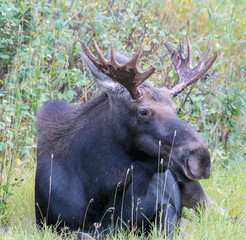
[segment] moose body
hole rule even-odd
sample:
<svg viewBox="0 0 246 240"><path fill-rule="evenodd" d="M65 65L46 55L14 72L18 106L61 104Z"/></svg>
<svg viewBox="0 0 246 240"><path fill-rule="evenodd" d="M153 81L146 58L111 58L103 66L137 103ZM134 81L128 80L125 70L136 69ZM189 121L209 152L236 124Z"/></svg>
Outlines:
<svg viewBox="0 0 246 240"><path fill-rule="evenodd" d="M109 208L115 207L115 216L121 216L120 210L123 209L124 219L132 220L132 207L139 205L139 209L144 209L138 218L139 223L140 222L154 219L156 213L157 175L158 169L157 159L145 156L140 152L134 153L127 145L128 151L122 147L125 141L118 138L119 131L115 137L116 130L111 121L104 116L110 116L110 109L107 94L104 93L99 96L87 104L76 108L72 107L65 102L56 100L48 103L40 113L38 117L37 128L43 130L39 132L38 153L38 161L43 160L37 167L36 187L37 219L42 220L41 214L45 217L48 209L47 219L47 223L55 225L60 217L71 229L75 230L83 228L88 231L92 227L94 223L100 223L102 216L106 213ZM181 212L181 207L179 191L175 181L171 180L171 184L166 184L169 188L174 187L174 207L177 220ZM109 212L102 223L105 223L104 229L108 227L110 220L106 218L111 217L111 213ZM50 176L52 176L50 203L49 210L48 207ZM124 187L126 189L125 196L125 204L121 207ZM84 112L92 108L94 113L83 114ZM119 129L122 136L125 137L125 129ZM134 138L127 136L128 144L131 145L129 141ZM134 206L132 203L132 190L134 193ZM164 175L160 173L159 178L164 181L163 179ZM163 193L164 188L160 188L158 193ZM88 210L86 216L84 215L88 205ZM49 124L43 120L49 119ZM167 169L166 163L162 169ZM166 180L170 182L170 175ZM116 199L114 199L116 190L117 192ZM86 221L83 226L84 216ZM47 144L48 137L50 145ZM145 210L151 213L144 213ZM159 201L164 201L160 197ZM145 215L150 217L145 219ZM136 218L136 212L133 217ZM137 203L140 199L141 203Z"/></svg>
<svg viewBox="0 0 246 240"><path fill-rule="evenodd" d="M86 55L82 55L94 77L106 91L85 104L77 107L73 107L64 101L56 100L47 103L39 113L37 119L38 144L35 194L37 223L41 225L45 218L48 225L55 225L60 221L72 230L82 230L88 232L97 230L104 231L114 228L117 224L121 227L130 224L135 228L146 228L156 221L160 228L166 228L168 233L172 232L179 219L182 209L182 194L186 197L183 205L190 205L194 207L199 201L203 201L204 191L196 180L209 177L211 173L211 165L208 149L197 132L189 125L178 118L172 97L182 91L184 87L177 86L171 91L164 87L159 89L151 86L149 82L145 81L154 71L153 67L142 74L136 64L140 51L132 59L125 54L112 48L108 56L109 60L105 60L95 42L94 43L99 58L92 55L86 45L81 43ZM185 189L186 184L194 185L197 192L202 193L189 202L189 190ZM205 74L203 69L214 62L216 55L204 68L198 69L194 77ZM182 58L181 52L177 53L168 46L172 56L178 56L187 63L187 59ZM177 180L182 182L181 193L180 197L180 186ZM175 66L178 71L179 67L174 61ZM191 48L187 38L189 50Z"/></svg>

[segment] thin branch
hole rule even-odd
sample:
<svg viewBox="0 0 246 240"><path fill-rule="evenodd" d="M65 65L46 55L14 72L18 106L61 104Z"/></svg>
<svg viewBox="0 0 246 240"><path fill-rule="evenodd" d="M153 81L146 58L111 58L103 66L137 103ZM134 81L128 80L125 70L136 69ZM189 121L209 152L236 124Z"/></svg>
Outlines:
<svg viewBox="0 0 246 240"><path fill-rule="evenodd" d="M178 115L181 111L181 110L184 106L187 101L192 90L196 84L196 81L191 87L189 91L186 95L186 96L181 106L177 112Z"/></svg>
<svg viewBox="0 0 246 240"><path fill-rule="evenodd" d="M46 223L48 226L48 216L50 204L51 196L52 179L52 175L53 163L53 152L51 155L51 160L50 175L49 190L49 194L48 203L46 215Z"/></svg>

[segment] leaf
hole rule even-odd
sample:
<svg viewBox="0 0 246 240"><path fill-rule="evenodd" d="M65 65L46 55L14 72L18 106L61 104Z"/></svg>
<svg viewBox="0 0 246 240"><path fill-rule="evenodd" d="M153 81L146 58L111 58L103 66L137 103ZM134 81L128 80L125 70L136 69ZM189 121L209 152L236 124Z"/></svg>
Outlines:
<svg viewBox="0 0 246 240"><path fill-rule="evenodd" d="M26 105L21 105L21 109L23 110L27 110L31 108L30 107Z"/></svg>
<svg viewBox="0 0 246 240"><path fill-rule="evenodd" d="M10 58L10 56L8 55L0 54L0 58L7 60L11 59Z"/></svg>
<svg viewBox="0 0 246 240"><path fill-rule="evenodd" d="M3 151L5 147L5 144L2 142L0 142L0 151Z"/></svg>

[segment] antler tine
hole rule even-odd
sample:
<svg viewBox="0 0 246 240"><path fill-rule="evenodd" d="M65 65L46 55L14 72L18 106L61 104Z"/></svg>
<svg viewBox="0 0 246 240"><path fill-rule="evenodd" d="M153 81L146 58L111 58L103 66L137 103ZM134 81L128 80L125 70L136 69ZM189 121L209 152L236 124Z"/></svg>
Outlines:
<svg viewBox="0 0 246 240"><path fill-rule="evenodd" d="M188 39L188 35L186 35L187 45L187 50L188 54L187 61L189 67L192 68L192 59L193 51L191 43L189 37Z"/></svg>
<svg viewBox="0 0 246 240"><path fill-rule="evenodd" d="M105 65L108 64L108 60L106 59L105 58L102 53L99 47L98 46L96 41L94 40L96 39L93 39L93 43L96 51L98 55L98 56L100 59L103 65L104 63Z"/></svg>
<svg viewBox="0 0 246 240"><path fill-rule="evenodd" d="M139 46L134 56L126 65L126 67L130 69L131 68L136 68L137 62L139 58L141 51L141 46Z"/></svg>
<svg viewBox="0 0 246 240"><path fill-rule="evenodd" d="M184 47L183 48L183 43L184 42L180 41L180 45L179 54L182 60L186 59L185 58L183 53Z"/></svg>
<svg viewBox="0 0 246 240"><path fill-rule="evenodd" d="M111 47L111 54L110 61L113 67L114 65L116 69L117 68L117 64L115 59L114 46L112 42Z"/></svg>
<svg viewBox="0 0 246 240"><path fill-rule="evenodd" d="M96 57L93 55L88 47L85 42L81 41L80 40L82 48L84 51L86 55L92 62L96 62Z"/></svg>
<svg viewBox="0 0 246 240"><path fill-rule="evenodd" d="M165 43L164 44L165 46L168 50L171 55L172 55L177 52L175 52L175 51L169 44Z"/></svg>
<svg viewBox="0 0 246 240"><path fill-rule="evenodd" d="M135 88L136 88L143 83L146 79L150 77L156 69L154 66L150 66L150 68L144 72L139 72L137 68L137 62L141 53L141 46L139 46L135 54L131 60L126 64L126 68L131 69L135 69L136 73L137 73L135 78L134 80Z"/></svg>
<svg viewBox="0 0 246 240"><path fill-rule="evenodd" d="M211 47L211 37L209 37L209 41L206 49L203 55L201 60L197 66L198 71L202 69L206 63L207 58L209 54Z"/></svg>
<svg viewBox="0 0 246 240"><path fill-rule="evenodd" d="M209 60L206 64L206 65L199 73L199 78L197 79L200 79L209 69L215 61L217 57L217 52L214 53L214 54Z"/></svg>
<svg viewBox="0 0 246 240"><path fill-rule="evenodd" d="M141 85L141 83L143 83L146 79L150 77L156 69L154 66L150 66L150 68L144 72L139 75L136 80L138 84L137 86Z"/></svg>

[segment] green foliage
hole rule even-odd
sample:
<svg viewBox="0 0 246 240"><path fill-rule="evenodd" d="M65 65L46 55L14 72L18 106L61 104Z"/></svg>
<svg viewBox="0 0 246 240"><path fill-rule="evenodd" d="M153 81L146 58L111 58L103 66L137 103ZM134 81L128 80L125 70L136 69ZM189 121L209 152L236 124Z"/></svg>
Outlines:
<svg viewBox="0 0 246 240"><path fill-rule="evenodd" d="M174 84L177 78L166 50L162 45L167 41L176 49L179 40L184 40L186 33L191 37L194 53L194 64L198 62L206 46L209 34L212 38L213 51L219 51L219 56L206 82L198 82L185 102L186 94L179 95L176 100L180 116L198 130L210 148L213 161L226 168L240 159L245 160L244 148L246 141L245 121L246 113L246 64L245 57L246 21L243 14L246 10L245 2L236 0L224 1L207 0L197 1L189 0L179 1L175 0L171 1L146 0L142 1L85 1L44 0L40 1L22 0L1 0L0 5L0 217L7 226L12 225L5 220L14 215L11 211L12 206L9 199L15 199L16 194L22 189L27 190L27 183L16 183L13 179L26 169L28 173L34 171L36 150L35 118L37 110L47 101L53 98L65 99L75 104L83 103L96 94L97 90L91 77L80 58L79 52L81 51L80 40L84 41L92 48L92 38L96 39L105 54L110 47L111 43L118 49L132 55L140 44L143 50L139 65L146 70L150 64L157 66L157 70L151 78L153 84L170 86ZM32 229L34 235L41 239L38 232ZM33 188L34 178L29 181ZM244 152L238 158L237 152ZM32 205L32 198L26 209ZM28 217L30 212L22 214ZM51 230L47 231L55 238ZM31 212L32 220L35 215ZM32 189L27 192L33 194Z"/></svg>
<svg viewBox="0 0 246 240"><path fill-rule="evenodd" d="M2 191L6 197L7 199L8 197L13 195L12 189L16 187L20 187L20 184L17 182L15 183L14 183L7 185L1 185L0 187ZM0 211L5 209L7 208L6 203L4 199L4 197L1 201L0 199ZM16 179L14 180L18 181L18 179Z"/></svg>
<svg viewBox="0 0 246 240"><path fill-rule="evenodd" d="M12 60L16 53L18 48L25 44L29 43L30 37L30 24L29 24L32 19L32 15L33 13L29 5L31 3L28 1L24 1L20 3L16 3L6 0L0 1L0 29L1 27L0 36L0 79L4 80L3 79L8 70L9 64L12 65ZM4 83L0 83L0 85Z"/></svg>

